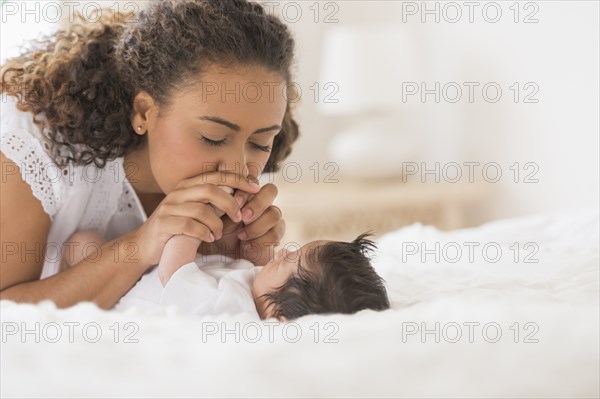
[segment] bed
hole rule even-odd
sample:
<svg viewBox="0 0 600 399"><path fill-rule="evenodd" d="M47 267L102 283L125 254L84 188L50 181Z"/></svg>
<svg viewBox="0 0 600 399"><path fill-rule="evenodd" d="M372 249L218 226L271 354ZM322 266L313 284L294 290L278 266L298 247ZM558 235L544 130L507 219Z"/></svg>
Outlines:
<svg viewBox="0 0 600 399"><path fill-rule="evenodd" d="M50 300L34 305L1 301L2 338L0 362L0 392L2 397L194 397L315 397L599 397L599 226L598 209L559 214L530 216L492 222L478 227L444 232L430 226L414 224L380 237L373 263L386 282L393 309L382 312L364 311L354 315L307 316L290 323L258 322L242 316L193 319L172 308L122 313L101 310L92 303L82 303L67 309L56 309Z"/></svg>

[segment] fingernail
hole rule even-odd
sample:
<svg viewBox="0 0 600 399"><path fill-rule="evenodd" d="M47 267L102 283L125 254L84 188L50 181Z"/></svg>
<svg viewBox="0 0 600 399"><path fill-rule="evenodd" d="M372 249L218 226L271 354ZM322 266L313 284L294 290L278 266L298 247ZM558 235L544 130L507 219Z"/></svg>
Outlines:
<svg viewBox="0 0 600 399"><path fill-rule="evenodd" d="M238 209L238 211L236 215L236 221L242 221L242 215L240 211Z"/></svg>
<svg viewBox="0 0 600 399"><path fill-rule="evenodd" d="M239 231L237 235L239 239L243 241L247 239L248 237L248 235L246 231L242 230L240 231Z"/></svg>
<svg viewBox="0 0 600 399"><path fill-rule="evenodd" d="M260 187L257 181L253 180L249 180L249 183L254 186L258 188L260 188Z"/></svg>
<svg viewBox="0 0 600 399"><path fill-rule="evenodd" d="M209 233L209 242L214 242L215 240L215 238L213 234L211 233Z"/></svg>
<svg viewBox="0 0 600 399"><path fill-rule="evenodd" d="M252 209L248 208L247 208L242 211L243 220L244 222L248 222L251 218L253 214L253 213Z"/></svg>

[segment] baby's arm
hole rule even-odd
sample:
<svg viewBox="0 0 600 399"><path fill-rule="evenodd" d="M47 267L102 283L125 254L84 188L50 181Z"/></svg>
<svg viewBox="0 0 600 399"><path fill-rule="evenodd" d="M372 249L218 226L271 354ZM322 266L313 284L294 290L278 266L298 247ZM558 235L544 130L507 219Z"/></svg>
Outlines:
<svg viewBox="0 0 600 399"><path fill-rule="evenodd" d="M194 261L196 257L197 250L201 242L201 240L197 238L185 235L177 235L170 238L165 245L158 267L159 278L163 286L165 286L175 272L182 266Z"/></svg>
<svg viewBox="0 0 600 399"><path fill-rule="evenodd" d="M175 235L166 244L161 257L158 269L159 277L164 287L172 275L176 271L182 266L195 260L197 249L201 242L199 239L184 235ZM101 247L105 241L99 234L93 231L77 231L66 240L61 261L60 271L63 271L83 260L85 257L93 255L97 249Z"/></svg>
<svg viewBox="0 0 600 399"><path fill-rule="evenodd" d="M177 235L170 238L165 245L158 268L159 279L164 287L175 272L184 265L194 261L199 247L201 243L201 239L185 235ZM232 188L225 186L217 186L232 196L234 191ZM209 205L214 210L218 217L222 217L226 212Z"/></svg>

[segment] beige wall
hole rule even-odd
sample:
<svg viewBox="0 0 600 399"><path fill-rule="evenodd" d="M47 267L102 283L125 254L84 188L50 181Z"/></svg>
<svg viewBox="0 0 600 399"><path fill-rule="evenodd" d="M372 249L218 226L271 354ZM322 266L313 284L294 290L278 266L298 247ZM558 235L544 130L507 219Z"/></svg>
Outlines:
<svg viewBox="0 0 600 399"><path fill-rule="evenodd" d="M540 211L556 211L586 207L597 207L599 200L598 150L599 146L598 103L598 52L599 46L598 3L587 1L536 1L538 24L513 23L508 2L500 2L504 15L500 23L486 23L476 11L474 24L463 21L454 24L443 21L422 23L417 15L402 23L402 11L408 2L392 1L348 1L326 2L301 1L271 3L277 15L285 18L297 40L296 80L305 93L296 113L302 134L289 160L307 167L315 162L328 162L327 145L336 133L361 121L359 116L334 117L323 115L312 100L310 87L319 80L324 34L336 25L361 28L389 24L399 26L412 37L418 49L417 57L421 66L418 77L406 76L407 81L422 79L428 82L498 82L504 89L505 98L512 94L508 88L514 82L535 82L539 88L536 105L507 101L491 104L479 100L474 103L428 103L408 106L400 101L396 104L398 115L404 115L400 123L402 133L424 146L423 160L431 163L446 158L459 162L499 162L506 177L492 187L496 193L476 217L482 221ZM536 175L540 183L528 184L511 182L508 167L519 161L523 178L525 162L535 163L539 168ZM130 2L96 1L100 5L131 9L142 8L146 2ZM25 26L16 27L3 24L3 48L7 36L20 36ZM338 23L325 23L324 18L333 11ZM315 3L320 11L319 20L315 23ZM302 9L302 16L296 20L296 8ZM530 10L521 9L521 21ZM84 9L86 2L79 2L79 9ZM377 74L376 61L372 73Z"/></svg>
<svg viewBox="0 0 600 399"><path fill-rule="evenodd" d="M508 88L514 82L535 82L539 87L537 105L502 101L494 105L483 102L452 104L422 104L422 112L428 116L419 122L429 130L426 140L429 161L444 157L449 144L456 143L455 161L498 162L508 177L508 167L518 161L521 165L520 181L533 168L523 169L524 162L533 162L539 166L537 184L514 183L509 177L492 187L500 194L491 200L481 216L481 221L541 211L551 212L584 207L599 207L598 158L600 129L598 123L599 95L598 66L599 48L598 3L585 1L538 1L537 24L514 24L507 2L502 2L503 18L498 24L484 23L476 16L474 24L464 23L421 23L418 17L407 18L408 23L402 23L402 1L339 1L339 25L362 27L395 23L407 30L417 41L424 67L423 74L429 82L500 82L507 98L512 94ZM351 121L350 117L344 122L321 115L311 101L305 101L299 114L303 135L290 159L304 164L326 159L325 146L333 134ZM332 25L316 24L308 17L290 25L298 39L298 79L304 87L317 80L323 34ZM521 9L520 20L534 9Z"/></svg>

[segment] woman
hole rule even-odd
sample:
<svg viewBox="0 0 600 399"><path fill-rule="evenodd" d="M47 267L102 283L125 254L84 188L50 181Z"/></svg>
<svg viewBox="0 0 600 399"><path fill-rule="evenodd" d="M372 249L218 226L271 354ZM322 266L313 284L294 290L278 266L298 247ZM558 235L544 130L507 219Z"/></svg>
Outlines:
<svg viewBox="0 0 600 399"><path fill-rule="evenodd" d="M278 191L272 183L259 188L255 179L263 172L278 171L278 165L290 152L299 132L290 110L290 68L295 44L287 28L275 17L266 15L260 6L243 0L197 1L158 1L134 17L104 10L98 22L75 24L42 42L26 54L7 61L1 70L2 112L2 173L0 298L24 303L50 299L63 308L81 301L91 301L109 310L150 267L158 263L166 242L174 235L185 234L213 244L199 248L201 252L218 252L264 265L286 230L280 210L272 205ZM108 241L100 248L70 248L65 239L78 230L95 230ZM86 251L87 257L65 271L59 269L65 251ZM236 189L233 196L218 188L222 185ZM226 213L221 219L216 215L213 206Z"/></svg>

